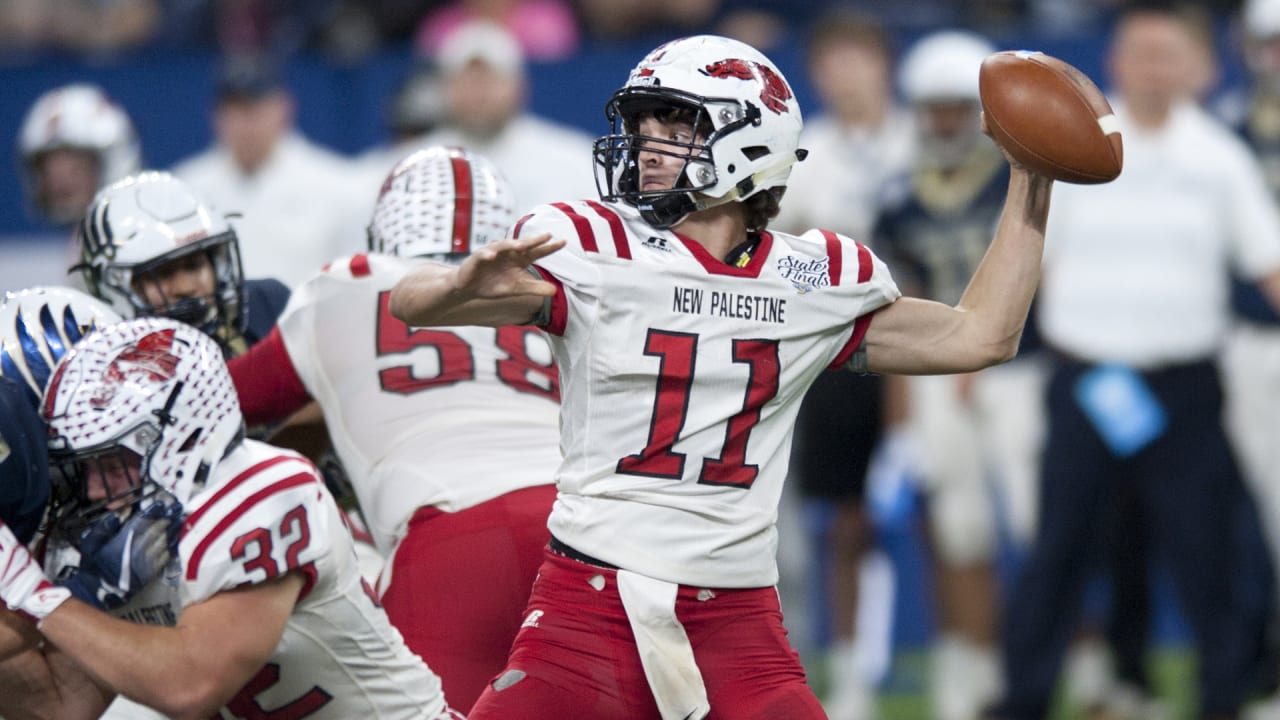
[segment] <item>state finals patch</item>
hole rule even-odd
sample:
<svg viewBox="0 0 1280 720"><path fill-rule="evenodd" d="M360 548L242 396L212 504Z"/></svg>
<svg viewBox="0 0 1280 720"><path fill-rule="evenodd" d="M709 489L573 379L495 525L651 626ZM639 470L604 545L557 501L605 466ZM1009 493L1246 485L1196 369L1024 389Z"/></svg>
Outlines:
<svg viewBox="0 0 1280 720"><path fill-rule="evenodd" d="M829 258L803 258L791 255L783 255L777 261L777 267L779 275L790 282L801 296L816 289L831 286Z"/></svg>

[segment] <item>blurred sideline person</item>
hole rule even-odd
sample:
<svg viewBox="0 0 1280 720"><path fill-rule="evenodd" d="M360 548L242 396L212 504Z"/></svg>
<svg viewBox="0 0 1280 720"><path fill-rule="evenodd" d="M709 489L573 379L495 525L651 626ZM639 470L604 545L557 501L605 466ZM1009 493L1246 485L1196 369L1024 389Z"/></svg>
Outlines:
<svg viewBox="0 0 1280 720"><path fill-rule="evenodd" d="M535 116L526 109L530 90L522 50L510 33L495 23L479 20L460 25L446 37L435 57L443 85L447 113L440 127L420 139L420 146L460 146L479 153L505 172L511 185L518 210L555 200L591 197L595 193L590 159L591 138L581 131Z"/></svg>
<svg viewBox="0 0 1280 720"><path fill-rule="evenodd" d="M870 712L877 672L865 659L886 655L890 621L857 628L862 618L875 617L867 609L892 603L890 597L869 597L888 564L878 552L868 556L874 533L865 502L865 480L873 452L881 441L883 377L840 369L820 374L806 394L799 411L792 455L792 472L805 505L807 541L816 566L806 578L819 644L827 650L829 683L826 711L835 720L860 720ZM908 167L913 140L909 115L896 105L891 84L892 49L888 33L871 17L836 10L821 17L812 28L808 45L808 71L824 112L806 124L800 143L811 152L806 161L795 166L789 179L787 198L773 226L798 234L811 227L828 228L866 243L885 184Z"/></svg>
<svg viewBox="0 0 1280 720"><path fill-rule="evenodd" d="M387 176L369 227L369 253L339 259L297 289L272 334L247 354L230 362L230 370L250 422L275 422L315 397L323 410L339 456L349 473L378 548L389 558L379 584L382 605L411 648L440 673L451 704L465 712L503 666L548 539L546 519L554 499L554 472L559 463L559 386L556 368L544 334L534 327L469 327L442 329L407 326L388 312L389 294L396 282L425 259L455 264L503 237L514 220L512 191L496 167L478 154L458 148L433 147L408 155Z"/></svg>
<svg viewBox="0 0 1280 720"><path fill-rule="evenodd" d="M997 631L1000 591L996 570L998 527L995 490L1006 486L1023 504L1033 485L1042 411L1035 400L1038 390L1033 327L1025 329L1015 361L972 374L885 378L894 401L886 442L904 456L897 464L922 488L927 514L926 532L937 626L930 676L931 717L941 720L971 720L1000 695ZM898 79L905 99L913 109L917 141L912 169L891 184L871 236L876 250L890 267L904 292L948 304L958 303L984 254L1001 211L1009 172L998 147L982 134L978 78L980 65L995 49L987 39L968 31L944 30L920 38L903 56ZM1016 522L1029 524L1024 511ZM872 482L895 482L873 476Z"/></svg>
<svg viewBox="0 0 1280 720"><path fill-rule="evenodd" d="M1051 362L1037 534L1007 600L1002 631L1007 694L994 713L1001 718L1040 718L1047 712L1065 647L1077 628L1084 585L1097 561L1107 557L1108 520L1126 494L1135 498L1137 510L1121 520L1127 543L1146 543L1168 561L1181 606L1192 627L1198 659L1199 716L1206 718L1235 718L1246 698L1257 690L1272 568L1240 539L1258 523L1223 427L1223 397L1215 360L1230 328L1229 281L1231 267L1260 284L1274 307L1280 307L1280 220L1255 160L1240 139L1198 107L1187 86L1203 55L1197 28L1177 10L1143 7L1126 11L1115 26L1106 67L1116 93L1112 103L1125 141L1125 172L1105 190L1068 186L1055 196L1038 311L1039 325ZM1150 555L1137 558L1126 574L1144 578Z"/></svg>
<svg viewBox="0 0 1280 720"><path fill-rule="evenodd" d="M239 212L238 230L246 277L275 278L292 288L317 271L330 259L353 252L352 239L361 223L356 217L374 191L353 179L352 162L307 140L295 127L295 102L277 68L265 59L245 56L228 58L220 71L212 120L215 138L214 146L173 166L172 171L221 212Z"/></svg>
<svg viewBox="0 0 1280 720"><path fill-rule="evenodd" d="M1233 288L1237 317L1222 359L1223 379L1227 395L1227 420L1240 460L1258 503L1272 559L1280 558L1280 443L1276 443L1276 428L1280 428L1280 315L1256 286L1238 282ZM1226 117L1256 153L1274 203L1280 203L1280 3L1275 0L1249 0L1243 7L1244 42L1243 51L1250 83L1240 98L1239 111Z"/></svg>
<svg viewBox="0 0 1280 720"><path fill-rule="evenodd" d="M183 528L152 554L123 545L123 567L107 586L120 592L104 596L105 613L51 583L7 526L0 525L0 595L8 606L0 638L8 668L5 680L26 682L28 693L2 695L19 708L68 718L94 718L117 692L173 717L205 717L226 712L241 718L283 712L318 718L384 717L438 719L462 717L447 708L436 675L405 647L356 569L355 553L341 514L314 468L302 456L243 438L243 420L218 346L199 330L167 318L140 318L102 328L78 343L61 361L48 386L42 412L52 436L50 463L58 467L50 512L50 575L57 576L63 547L85 549L85 530L111 520L130 528L139 519L180 522ZM136 548L155 548L151 535L140 534Z"/></svg>
<svg viewBox="0 0 1280 720"><path fill-rule="evenodd" d="M139 170L141 165L141 149L133 123L123 108L108 97L100 87L84 82L57 87L41 95L28 110L23 120L18 143L22 184L29 208L40 222L70 229L81 219L97 191L114 181ZM74 262L81 250L68 238L68 265Z"/></svg>
<svg viewBox="0 0 1280 720"><path fill-rule="evenodd" d="M557 473L558 494L548 522L552 537L505 671L491 683L470 714L471 720L582 717L649 718L825 718L786 635L776 592L777 513L798 405L809 386L824 369L847 364L875 372L968 372L1012 358L1035 289L1052 181L1019 168L1011 176L1006 209L988 254L958 309L900 295L885 266L866 247L831 231L811 230L800 237L767 230L794 164L800 158L801 111L790 87L770 60L750 46L721 37L697 36L668 42L643 57L605 107L613 131L596 143L601 201L563 202L537 208L517 224L513 239L500 241L453 267L426 263L407 274L392 292L390 312L410 325L536 323L548 329L561 373L564 462Z"/></svg>

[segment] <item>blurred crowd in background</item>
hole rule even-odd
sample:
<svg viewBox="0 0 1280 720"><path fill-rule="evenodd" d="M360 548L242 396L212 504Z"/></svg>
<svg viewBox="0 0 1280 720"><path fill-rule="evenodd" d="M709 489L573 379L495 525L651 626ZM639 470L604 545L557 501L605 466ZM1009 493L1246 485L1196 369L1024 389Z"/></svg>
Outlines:
<svg viewBox="0 0 1280 720"><path fill-rule="evenodd" d="M992 145L975 155L976 60L997 49L1042 47L1078 65L1109 91L1121 85L1131 113L1145 102L1195 105L1250 144L1222 182L1248 176L1234 196L1280 190L1280 5L1269 1L1183 3L1184 37L1133 36L1128 56L1108 40L1117 20L1138 4L1119 0L921 0L915 1L717 0L0 0L0 76L14 89L0 105L0 130L14 146L10 197L0 198L0 291L58 281L75 256L65 233L100 184L145 165L173 170L222 210L236 212L246 274L295 285L333 258L360 250L380 179L409 149L434 144L465 145L491 159L511 180L521 210L546 201L594 196L590 141L606 129L599 109L638 53L661 39L707 31L739 38L775 56L805 107L808 160L796 170L777 228L829 227L872 244L910 293L954 303L983 249L996 213L985 190L1006 181ZM1046 274L1047 350L1030 338L1023 359L989 373L902 388L851 375L820 383L798 430L795 497L784 510L783 594L796 644L820 662L833 719L869 719L868 696L885 680L894 642L939 639L933 669L950 684L932 688L936 718L967 720L1001 696L1001 674L1038 671L1039 656L1000 671L1000 655L1052 655L1068 638L1042 621L1048 615L1073 628L1072 608L1052 604L1084 596L1083 582L1061 585L1044 579L1086 574L1060 557L1034 560L1041 575L1016 589L999 567L1002 545L1035 559L1036 542L1072 542L1073 535L1041 536L1044 438L1084 432L1053 412L1052 379L1080 358L1139 367L1192 367L1216 378L1216 345L1188 347L1153 334L1135 355L1121 341L1138 337L1113 316L1110 327L1077 310L1102 291L1070 275L1092 260L1053 255L1054 234L1100 237L1087 209L1095 196L1056 190ZM1276 313L1241 281L1235 315L1197 317L1200 326L1240 324L1224 381L1245 482L1262 499L1242 513L1244 555L1280 540L1274 436ZM1117 663L1089 655L1069 662L1078 697L1115 717L1156 717L1151 680L1141 667L1124 666L1149 645L1147 632L1115 636ZM49 99L55 85L83 80L111 85L110 129L88 169L55 169L56 129L38 103L110 103L89 84ZM1279 240L1274 206L1231 205L1204 209L1227 229L1203 228L1245 258L1243 276L1263 253L1249 247ZM928 507L924 586L871 547L911 524L912 494ZM1208 556L1173 558L1181 590L1195 603L1197 582L1222 589L1229 568L1266 586L1270 563L1203 569ZM1135 145L1136 173L1197 183L1184 158L1204 149L1193 142L1177 158L1153 145ZM1151 498L1153 481L1132 487L1133 525L1152 524L1152 547L1167 542L1171 510ZM1107 218L1126 230L1142 228L1128 189L1113 192ZM925 596L907 616L928 615L929 633L891 630L906 595ZM1135 552L1100 560L1145 576L1147 547L1121 538L1116 545ZM1242 590L1239 613L1255 619L1275 610ZM1083 491L1057 500L1083 514L1097 498ZM1145 585L1134 590L1139 625L1151 624ZM1142 201L1179 207L1177 183ZM1214 525L1236 516L1230 481ZM1225 271L1203 294L1217 303L1231 277ZM1151 438L1111 453L1123 459L1139 456ZM1196 409L1220 435L1219 406ZM1048 443L1058 458L1079 459L1081 451ZM1071 472L1105 478L1101 462ZM1209 381L1198 375L1170 383L1203 388ZM1121 476L1165 471L1124 465ZM894 484L909 475L921 482L914 492ZM1043 669L1050 683L1059 673L1059 657ZM150 65L168 53L175 59L167 70ZM1073 347L1079 325L1094 333ZM962 496L950 506L941 497L956 488ZM1208 507L1193 496L1181 497L1194 510ZM1192 618L1200 633L1216 620ZM190 83L172 82L186 68ZM951 70L968 72L950 85Z"/></svg>
<svg viewBox="0 0 1280 720"><path fill-rule="evenodd" d="M206 47L228 52L292 52L305 49L321 51L335 58L356 61L386 44L411 42L422 52L431 52L449 29L468 17L483 17L503 23L515 32L530 60L562 60L593 44L631 38L714 32L740 38L767 51L804 28L833 3L823 0L371 0L38 0L6 0L0 3L0 44L15 63L51 50L101 57L145 47L185 48ZM856 0L842 4L876 15L892 30L915 30L958 25L992 36L1048 33L1062 35L1085 34L1101 29L1126 0L916 0L890 3ZM1198 4L1215 13L1229 13L1239 2L1211 0Z"/></svg>

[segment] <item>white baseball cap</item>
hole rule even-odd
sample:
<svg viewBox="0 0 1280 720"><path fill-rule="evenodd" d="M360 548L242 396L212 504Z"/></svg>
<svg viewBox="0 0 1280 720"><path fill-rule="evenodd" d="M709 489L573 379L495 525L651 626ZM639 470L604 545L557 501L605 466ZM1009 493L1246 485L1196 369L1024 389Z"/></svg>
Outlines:
<svg viewBox="0 0 1280 720"><path fill-rule="evenodd" d="M512 73L522 71L524 64L523 52L515 37L500 25L490 21L480 20L461 25L446 36L436 55L437 64L446 73L456 72L477 61L488 65L499 72Z"/></svg>

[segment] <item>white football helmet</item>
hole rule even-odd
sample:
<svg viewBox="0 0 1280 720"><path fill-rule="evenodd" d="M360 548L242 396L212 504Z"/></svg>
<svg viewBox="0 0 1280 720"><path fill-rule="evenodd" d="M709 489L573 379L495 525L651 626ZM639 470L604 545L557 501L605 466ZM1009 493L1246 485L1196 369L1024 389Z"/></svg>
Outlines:
<svg viewBox="0 0 1280 720"><path fill-rule="evenodd" d="M33 287L15 292L6 292L0 303L0 374L24 383L34 406L38 404L54 367L73 344L92 331L119 321L121 317L101 301L81 291L66 287Z"/></svg>
<svg viewBox="0 0 1280 720"><path fill-rule="evenodd" d="M98 189L140 168L141 149L133 124L124 110L95 85L77 83L56 88L39 97L26 114L20 134L19 145L25 190L34 207L51 221L61 223L76 222L80 217L57 217L39 192L38 161L43 154L58 149L73 149L89 151L96 157L98 165Z"/></svg>
<svg viewBox="0 0 1280 720"><path fill-rule="evenodd" d="M981 107L979 89L979 74L983 61L997 49L980 35L965 31L945 30L930 34L916 42L903 57L899 73L899 83L905 100L913 106L921 148L920 156L923 164L953 167L965 161L981 139ZM956 127L955 118L951 118L950 127L935 127L939 122L933 113L960 113L961 127Z"/></svg>
<svg viewBox="0 0 1280 720"><path fill-rule="evenodd" d="M426 257L443 261L460 260L474 250L503 238L515 219L514 195L507 181L496 167L484 157L463 148L436 146L414 152L399 162L389 173L382 185L368 230L369 249L374 252L407 257Z"/></svg>
<svg viewBox="0 0 1280 720"><path fill-rule="evenodd" d="M1280 0L1246 0L1242 12L1245 30L1252 38L1265 38L1280 35Z"/></svg>
<svg viewBox="0 0 1280 720"><path fill-rule="evenodd" d="M243 273L236 233L224 217L202 201L186 183L167 172L145 171L112 184L98 192L77 231L83 260L75 269L82 271L88 289L125 316L166 316L191 324L224 343L244 332L246 321ZM158 288L163 271L173 268L175 261L196 259L202 253L213 269L213 283L207 294L188 297L165 297L157 304L149 300L142 289L145 284Z"/></svg>
<svg viewBox="0 0 1280 720"><path fill-rule="evenodd" d="M50 462L53 473L52 530L69 538L106 512L124 511L161 489L184 505L203 489L210 470L243 438L244 424L236 392L218 344L198 329L168 318L137 318L106 327L79 341L57 366L41 408L50 430Z"/></svg>
<svg viewBox="0 0 1280 720"><path fill-rule="evenodd" d="M765 190L781 195L793 165L807 154L798 147L803 118L795 96L782 74L766 56L744 43L719 36L702 35L672 41L649 52L631 72L626 84L609 99L605 112L613 126L612 133L596 140L594 150L598 191L604 200L621 200L636 206L648 222L660 228L678 224L689 212L743 199ZM683 143L638 135L635 120L640 113L665 108L687 108L697 112L696 128L710 128L700 142ZM637 186L637 153L642 143L646 152L658 152L685 159L685 167L675 188L667 190L641 192Z"/></svg>

